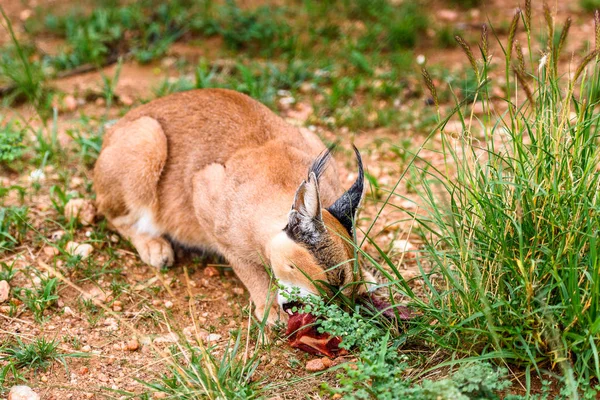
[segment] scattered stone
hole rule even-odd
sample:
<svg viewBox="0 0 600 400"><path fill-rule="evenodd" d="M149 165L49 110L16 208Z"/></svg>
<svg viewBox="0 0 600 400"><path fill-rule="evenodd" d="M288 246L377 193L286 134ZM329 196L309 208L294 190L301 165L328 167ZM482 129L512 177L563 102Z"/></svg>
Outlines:
<svg viewBox="0 0 600 400"><path fill-rule="evenodd" d="M19 15L20 20L24 22L30 18L32 16L33 12L31 9L25 9L21 11Z"/></svg>
<svg viewBox="0 0 600 400"><path fill-rule="evenodd" d="M110 295L97 286L94 285L86 291L83 295L86 300L93 300L95 304L100 304L106 302L108 297Z"/></svg>
<svg viewBox="0 0 600 400"><path fill-rule="evenodd" d="M113 233L110 237L110 241L113 243L118 243L119 241L120 240L118 235L114 234Z"/></svg>
<svg viewBox="0 0 600 400"><path fill-rule="evenodd" d="M245 292L243 288L237 287L236 287L232 289L233 293L237 295L242 296L244 293Z"/></svg>
<svg viewBox="0 0 600 400"><path fill-rule="evenodd" d="M302 94L308 94L314 91L315 88L314 84L308 82L304 82L300 85L299 90Z"/></svg>
<svg viewBox="0 0 600 400"><path fill-rule="evenodd" d="M83 352L88 353L91 351L91 347L90 345L86 345L81 348L82 353Z"/></svg>
<svg viewBox="0 0 600 400"><path fill-rule="evenodd" d="M53 257L59 254L60 252L61 251L57 248L53 246L45 246L43 249L44 254L45 254L50 257Z"/></svg>
<svg viewBox="0 0 600 400"><path fill-rule="evenodd" d="M214 334L210 334L206 337L206 341L209 342L215 342L221 339L222 336L220 334L216 334L212 333Z"/></svg>
<svg viewBox="0 0 600 400"><path fill-rule="evenodd" d="M342 395L338 393L337 393L333 395L332 398L333 400L337 400L342 398Z"/></svg>
<svg viewBox="0 0 600 400"><path fill-rule="evenodd" d="M207 266L204 270L204 272L203 272L205 276L210 277L218 276L219 275L219 271L215 267L211 266Z"/></svg>
<svg viewBox="0 0 600 400"><path fill-rule="evenodd" d="M66 95L63 101L64 101L65 109L70 112L72 112L76 110L78 105L77 102L77 101L74 96L70 95Z"/></svg>
<svg viewBox="0 0 600 400"><path fill-rule="evenodd" d="M64 214L68 220L72 220L76 219L80 221L82 225L87 226L92 225L96 216L96 209L92 201L87 199L80 198L76 198L68 201L65 207Z"/></svg>
<svg viewBox="0 0 600 400"><path fill-rule="evenodd" d="M138 350L140 346L140 344L138 340L134 338L134 339L129 340L126 344L125 349L132 352Z"/></svg>
<svg viewBox="0 0 600 400"><path fill-rule="evenodd" d="M97 375L98 380L103 383L107 383L109 381L109 377L105 373L101 372Z"/></svg>
<svg viewBox="0 0 600 400"><path fill-rule="evenodd" d="M156 307L160 306L162 304L161 300L155 299L153 300L152 301L152 305Z"/></svg>
<svg viewBox="0 0 600 400"><path fill-rule="evenodd" d="M58 231L53 232L50 237L51 240L53 241L57 241L61 239L64 235L66 233L62 230L58 230Z"/></svg>
<svg viewBox="0 0 600 400"><path fill-rule="evenodd" d="M154 392L153 398L158 399L163 399L167 398L167 394L162 392L156 392L155 394Z"/></svg>
<svg viewBox="0 0 600 400"><path fill-rule="evenodd" d="M153 342L156 344L165 343L174 343L178 342L179 339L176 333L172 332L171 333L164 335L156 337Z"/></svg>
<svg viewBox="0 0 600 400"><path fill-rule="evenodd" d="M453 22L457 20L458 18L458 12L452 10L442 9L437 12L437 17L441 20L448 22Z"/></svg>
<svg viewBox="0 0 600 400"><path fill-rule="evenodd" d="M473 113L477 115L481 115L484 114L485 110L484 109L484 105L482 101L479 101L472 104L472 109Z"/></svg>
<svg viewBox="0 0 600 400"><path fill-rule="evenodd" d="M119 98L120 102L124 105L126 106L130 106L133 105L134 101L132 97L127 95L120 95Z"/></svg>
<svg viewBox="0 0 600 400"><path fill-rule="evenodd" d="M82 260L87 259L91 254L93 250L93 246L89 244L81 244L72 241L67 243L66 250L69 254L73 255L80 256Z"/></svg>
<svg viewBox="0 0 600 400"><path fill-rule="evenodd" d="M2 303L8 300L9 298L10 291L10 287L9 283L5 280L1 280L3 281L0 281L0 303Z"/></svg>
<svg viewBox="0 0 600 400"><path fill-rule="evenodd" d="M164 303L164 307L167 309L172 309L174 305L172 301L168 300L167 299Z"/></svg>
<svg viewBox="0 0 600 400"><path fill-rule="evenodd" d="M75 313L70 307L66 306L63 310L64 314L67 315L75 317L76 315Z"/></svg>
<svg viewBox="0 0 600 400"><path fill-rule="evenodd" d="M120 312L123 310L122 303L121 301L117 300L113 302L112 307L113 311L116 312Z"/></svg>
<svg viewBox="0 0 600 400"><path fill-rule="evenodd" d="M42 382L46 382L48 381L48 377L46 375L42 375L40 379Z"/></svg>
<svg viewBox="0 0 600 400"><path fill-rule="evenodd" d="M86 366L82 366L79 370L79 374L81 375L85 375L89 373L89 368Z"/></svg>
<svg viewBox="0 0 600 400"><path fill-rule="evenodd" d="M311 372L315 372L322 371L326 369L326 367L324 364L322 359L315 359L307 362L305 367L306 371Z"/></svg>
<svg viewBox="0 0 600 400"><path fill-rule="evenodd" d="M395 240L393 244L393 249L398 252L401 253L405 253L404 256L407 257L412 258L416 257L416 252L414 251L418 249L410 242L406 240L398 239L400 240Z"/></svg>
<svg viewBox="0 0 600 400"><path fill-rule="evenodd" d="M17 386L13 386L10 391L8 395L8 400L40 400L40 396L29 387L22 385Z"/></svg>

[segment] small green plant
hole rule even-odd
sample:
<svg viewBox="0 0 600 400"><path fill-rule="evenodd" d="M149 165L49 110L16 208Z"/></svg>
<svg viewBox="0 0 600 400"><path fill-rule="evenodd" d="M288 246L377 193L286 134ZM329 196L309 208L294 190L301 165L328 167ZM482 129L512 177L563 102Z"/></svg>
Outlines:
<svg viewBox="0 0 600 400"><path fill-rule="evenodd" d="M39 115L44 119L47 115L49 108L51 99L50 92L46 85L46 76L42 64L38 61L32 61L31 57L33 53L32 49L23 45L17 40L10 21L6 15L3 8L0 6L0 11L4 21L4 27L8 31L13 47L7 51L0 52L0 75L8 79L10 86L8 91L9 95L9 103L18 100L25 99L34 105Z"/></svg>
<svg viewBox="0 0 600 400"><path fill-rule="evenodd" d="M5 123L4 121L0 120L0 164L10 167L12 163L21 158L24 152L25 147L23 143L24 135L24 129L22 129L17 121L9 121Z"/></svg>
<svg viewBox="0 0 600 400"><path fill-rule="evenodd" d="M0 384L4 385L10 373L15 381L23 380L20 370L24 369L39 370L45 371L54 361L59 361L67 368L65 358L70 357L81 357L81 354L65 354L61 353L55 340L48 340L45 338L36 338L30 343L24 343L18 336L12 341L8 341L0 345L0 363L2 366L0 369Z"/></svg>
<svg viewBox="0 0 600 400"><path fill-rule="evenodd" d="M260 382L252 379L260 362L257 350L249 357L242 347L242 336L239 332L231 335L235 336L223 350L223 354L219 359L214 353L215 348L196 347L187 341L182 348L172 349L172 360L170 360L168 368L169 372L161 377L160 382L145 383L154 392L164 393L173 398L186 399L208 398L213 399L252 399L259 398L261 393Z"/></svg>
<svg viewBox="0 0 600 400"><path fill-rule="evenodd" d="M237 5L234 0L227 0L226 5L220 9L221 16L218 30L227 45L233 49L246 49L250 48L259 52L266 56L271 55L277 50L281 50L287 36L291 32L286 24L279 21L277 11L268 7L259 7L250 11L240 9Z"/></svg>
<svg viewBox="0 0 600 400"><path fill-rule="evenodd" d="M28 229L28 208L24 206L20 207L11 206L9 207L0 207L0 250L9 250L21 243Z"/></svg>
<svg viewBox="0 0 600 400"><path fill-rule="evenodd" d="M0 281L6 281L9 283L14 277L17 273L17 271L14 267L14 260L12 264L8 264L5 262L0 262Z"/></svg>
<svg viewBox="0 0 600 400"><path fill-rule="evenodd" d="M600 0L580 0L579 2L581 7L584 11L591 12L593 12L600 9Z"/></svg>
<svg viewBox="0 0 600 400"><path fill-rule="evenodd" d="M57 290L58 288L58 282L57 278L41 278L38 287L28 288L15 288L14 293L33 314L34 318L37 322L43 322L44 318L44 312L49 308L55 305L58 298Z"/></svg>

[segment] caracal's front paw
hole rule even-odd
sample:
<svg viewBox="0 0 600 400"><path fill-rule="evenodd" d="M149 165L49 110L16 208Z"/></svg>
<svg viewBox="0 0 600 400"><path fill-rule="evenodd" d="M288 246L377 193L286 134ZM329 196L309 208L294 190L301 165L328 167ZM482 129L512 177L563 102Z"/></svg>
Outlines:
<svg viewBox="0 0 600 400"><path fill-rule="evenodd" d="M267 325L271 326L275 326L277 324L282 324L287 325L289 317L287 313L282 310L278 303L274 302L269 309L264 306L256 306L255 313L259 321L263 321L265 317L265 312L268 311L268 316L266 316Z"/></svg>
<svg viewBox="0 0 600 400"><path fill-rule="evenodd" d="M171 244L163 238L154 238L145 242L138 250L142 261L156 268L163 268L172 266L174 262L174 253Z"/></svg>

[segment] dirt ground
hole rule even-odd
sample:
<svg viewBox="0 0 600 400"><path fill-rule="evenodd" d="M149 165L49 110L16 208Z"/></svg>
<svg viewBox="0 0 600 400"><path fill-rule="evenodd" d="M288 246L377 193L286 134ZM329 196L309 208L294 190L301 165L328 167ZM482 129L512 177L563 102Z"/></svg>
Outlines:
<svg viewBox="0 0 600 400"><path fill-rule="evenodd" d="M120 269L118 287L101 274L72 282L67 275L59 293L58 307L46 314L47 320L39 325L23 307L17 307L17 314L10 316L10 305L0 305L0 339L17 336L24 340L43 336L50 339L59 339L63 353L76 353L85 357L67 357L65 364L55 362L44 372L25 372L26 384L36 389L43 399L108 399L130 398L126 392L141 393L148 390L140 381L152 381L167 369L170 358L166 353L168 348L182 343L180 335L222 348L227 344L232 330L247 327L251 308L248 295L242 284L223 261L211 256L180 255L176 266L165 272L158 272L142 264L132 247L98 221L94 224L73 229L73 241L82 242L99 235L109 236L94 246L91 257L106 269ZM0 261L14 264L21 272L12 281L11 286L30 287L40 283L34 269L47 276L66 259L57 254L51 243L63 233L63 228L54 223L58 216L52 207L49 192L52 185L65 183L63 177L49 165L40 189L26 199L35 227L47 241L40 241L32 231L30 239L12 253L0 254ZM428 133L387 128L370 131L352 132L347 129L333 132L317 127L317 131L324 139L338 139L343 149L335 155L342 181L348 187L356 177L350 147L353 142L361 149L368 172L377 178L383 187L391 188L404 172L396 154L389 150L393 144L409 138L416 148ZM272 390L272 397L281 399L320 398L319 383L334 378L335 372L315 376L304 372L304 366L311 356L290 348L281 333L271 333L270 342L262 348L261 364L256 377L279 387ZM86 99L99 90L103 75L114 76L117 65L54 81L53 85L79 101L75 110L62 109L58 116L59 141L66 145L73 139L66 132L77 124L78 115L100 116L106 111L101 101ZM406 211L415 211L419 197L401 182L390 201L398 207L386 207L373 227L378 245L389 250L402 238L418 248L418 239L412 232L413 224ZM177 70L164 60L146 65L128 61L123 64L115 91L119 105L130 105L153 96L152 90L167 76L178 76ZM504 26L514 12L513 1L493 0L481 8L458 14L453 23L478 27L489 19L495 25ZM575 20L566 53L587 48L586 38L594 36L593 20L580 12L575 1L551 2L559 11L559 15L573 15ZM424 48L415 50L415 55L424 54L430 64L441 63L458 68L465 66L464 53L458 48L443 50ZM73 164L67 188L90 198L91 169ZM196 48L179 42L171 48L165 59L175 59L182 56L191 59L210 52L210 43ZM36 6L40 1L1 0L1 4L16 26L23 12ZM311 114L310 105L300 103L289 109L281 109L279 113L291 123L302 126ZM375 199L371 191L361 211L359 225L363 229L368 228L380 207L381 199ZM398 249L393 253L407 279L421 275L411 255ZM31 187L30 177L4 171L0 177L4 186L16 185ZM39 126L35 112L26 104L3 112L6 116L19 115ZM81 306L82 301L91 299L97 310L92 316ZM421 153L434 164L443 162L434 151ZM68 7L70 0L45 2L57 7ZM120 107L112 107L109 117L117 119L121 113ZM11 194L6 203L18 204L17 194ZM365 244L365 251L377 254L372 246ZM534 2L534 7L541 9L541 2ZM412 281L417 290L421 282ZM7 40L2 31L0 41ZM493 52L500 57L499 48Z"/></svg>

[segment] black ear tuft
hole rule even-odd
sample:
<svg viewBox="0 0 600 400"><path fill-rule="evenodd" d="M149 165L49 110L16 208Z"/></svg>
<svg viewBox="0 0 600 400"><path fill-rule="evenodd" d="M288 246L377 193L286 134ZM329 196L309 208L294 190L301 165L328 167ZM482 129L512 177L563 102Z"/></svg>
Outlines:
<svg viewBox="0 0 600 400"><path fill-rule="evenodd" d="M357 148L353 144L353 148L356 155L358 167L358 176L356 180L349 190L346 192L327 209L331 214L339 220L342 225L346 228L351 236L353 233L353 222L356 216L357 210L362 200L364 188L364 171L361 156Z"/></svg>
<svg viewBox="0 0 600 400"><path fill-rule="evenodd" d="M314 173L318 181L322 175L325 171L328 165L331 158L331 148L328 148L321 153L313 162L309 169L308 174Z"/></svg>

